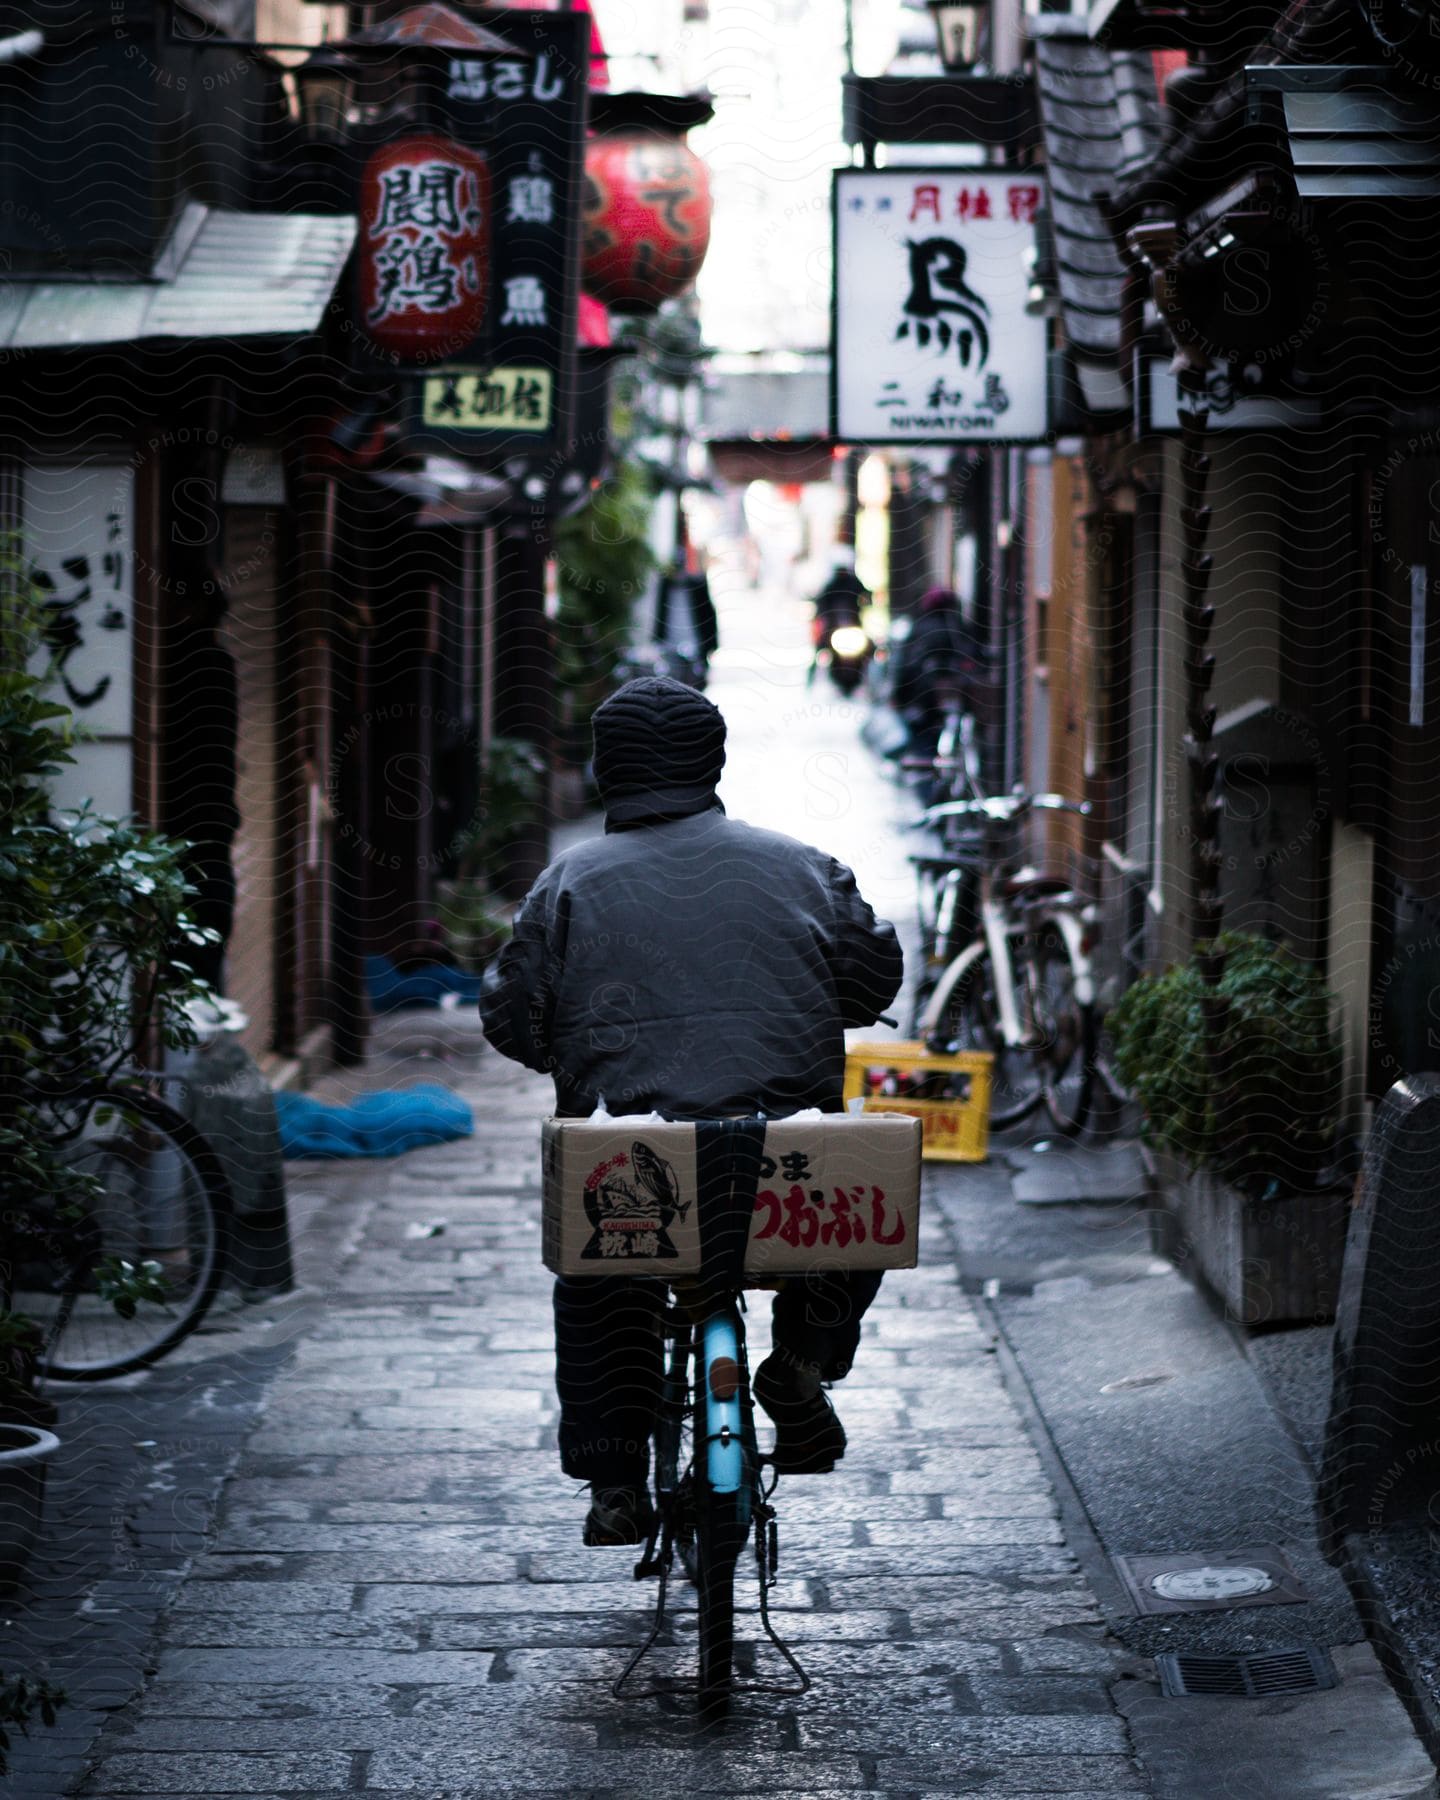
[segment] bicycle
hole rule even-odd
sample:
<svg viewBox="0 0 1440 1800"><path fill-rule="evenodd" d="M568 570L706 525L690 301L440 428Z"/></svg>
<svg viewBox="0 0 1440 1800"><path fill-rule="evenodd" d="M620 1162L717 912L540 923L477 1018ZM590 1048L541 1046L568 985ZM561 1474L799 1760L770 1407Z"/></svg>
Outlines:
<svg viewBox="0 0 1440 1800"><path fill-rule="evenodd" d="M707 1727L724 1719L734 1692L735 1576L746 1543L754 1542L762 1627L797 1678L789 1685L748 1682L743 1691L798 1696L808 1690L810 1680L771 1624L767 1602L778 1568L778 1525L771 1501L778 1478L758 1446L742 1313L744 1289L774 1287L774 1281L746 1277L745 1264L756 1203L765 1122L754 1116L708 1122L697 1138L696 1206L705 1223L700 1273L673 1279L660 1326L669 1342L653 1429L656 1515L634 1574L636 1580L658 1579L655 1615L649 1634L612 1686L618 1698L663 1628L670 1575L677 1557L696 1592L698 1616L698 1711ZM658 1685L644 1692L668 1695L674 1688Z"/></svg>
<svg viewBox="0 0 1440 1800"><path fill-rule="evenodd" d="M933 826L968 818L981 826L980 850L933 860L957 873L974 871L981 929L950 959L918 1012L917 1035L937 1047L985 1050L993 1056L991 1124L999 1128L1022 1121L1043 1103L1059 1133L1076 1136L1084 1127L1092 1103L1098 1040L1095 982L1090 958L1095 922L1095 907L1074 891L1068 878L1018 865L1013 846L1019 825L1034 810L1062 811L1084 816L1091 808L1054 794L1021 794L949 801L928 809L924 821Z"/></svg>
<svg viewBox="0 0 1440 1800"><path fill-rule="evenodd" d="M778 1577L778 1523L771 1501L778 1475L766 1482L755 1427L739 1287L703 1301L699 1284L674 1283L662 1327L670 1343L655 1424L655 1521L633 1577L659 1580L652 1630L611 1687L616 1697L626 1697L628 1681L663 1630L669 1581L676 1556L697 1594L698 1711L703 1724L715 1725L724 1719L735 1691L798 1696L809 1690L810 1679L770 1622L767 1598ZM753 1533L762 1628L797 1677L791 1686L751 1682L738 1691L734 1679L734 1583L739 1560ZM658 1685L639 1693L668 1696L674 1687Z"/></svg>
<svg viewBox="0 0 1440 1800"><path fill-rule="evenodd" d="M42 1333L37 1372L42 1377L71 1382L99 1381L134 1372L156 1363L199 1326L215 1298L224 1274L231 1210L228 1181L213 1149L189 1123L145 1085L159 1078L141 1077L69 1093L31 1089L20 1105L38 1119L75 1178L75 1192L50 1211L7 1211L0 1219L0 1292L5 1308L34 1320Z"/></svg>

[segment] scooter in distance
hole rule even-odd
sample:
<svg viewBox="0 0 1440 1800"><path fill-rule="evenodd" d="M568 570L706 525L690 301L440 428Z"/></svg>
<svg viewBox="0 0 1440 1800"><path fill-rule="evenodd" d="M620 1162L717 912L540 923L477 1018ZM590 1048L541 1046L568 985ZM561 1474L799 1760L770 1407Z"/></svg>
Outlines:
<svg viewBox="0 0 1440 1800"><path fill-rule="evenodd" d="M816 667L825 666L837 691L846 696L853 695L861 685L875 649L873 642L858 621L851 620L824 627L817 625L815 654L810 673L812 681Z"/></svg>

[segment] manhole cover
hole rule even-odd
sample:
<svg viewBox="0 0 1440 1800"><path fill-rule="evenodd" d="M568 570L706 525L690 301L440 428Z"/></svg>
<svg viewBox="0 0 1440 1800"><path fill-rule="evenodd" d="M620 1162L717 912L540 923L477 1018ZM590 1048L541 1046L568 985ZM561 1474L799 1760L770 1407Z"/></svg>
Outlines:
<svg viewBox="0 0 1440 1800"><path fill-rule="evenodd" d="M1156 1372L1120 1378L1105 1384L1098 1390L1103 1394L1108 1394L1148 1388L1173 1380L1173 1374L1166 1372Z"/></svg>
<svg viewBox="0 0 1440 1800"><path fill-rule="evenodd" d="M1178 1552L1166 1554L1116 1556L1113 1560L1138 1614L1205 1611L1256 1605L1304 1603L1308 1597L1279 1547L1267 1546L1227 1552Z"/></svg>
<svg viewBox="0 0 1440 1800"><path fill-rule="evenodd" d="M1274 1579L1261 1567L1203 1565L1202 1567L1168 1570L1150 1578L1149 1584L1153 1592L1168 1600L1232 1600L1265 1593L1275 1586Z"/></svg>
<svg viewBox="0 0 1440 1800"><path fill-rule="evenodd" d="M1296 1647L1236 1656L1210 1656L1185 1653L1164 1653L1155 1658L1163 1695L1170 1697L1219 1696L1256 1698L1327 1690L1337 1685L1337 1677L1327 1652L1313 1647Z"/></svg>

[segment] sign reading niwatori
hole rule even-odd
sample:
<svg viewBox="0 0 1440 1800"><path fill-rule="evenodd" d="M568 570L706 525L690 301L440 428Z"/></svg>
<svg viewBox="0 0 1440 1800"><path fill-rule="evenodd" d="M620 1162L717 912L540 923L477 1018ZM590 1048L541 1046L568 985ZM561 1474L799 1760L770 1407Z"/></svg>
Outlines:
<svg viewBox="0 0 1440 1800"><path fill-rule="evenodd" d="M1042 178L1031 171L902 169L837 171L833 192L834 294L832 333L832 434L841 441L891 444L1038 440L1047 432L1047 320L1026 312L1035 244L1035 220L1045 198Z"/></svg>

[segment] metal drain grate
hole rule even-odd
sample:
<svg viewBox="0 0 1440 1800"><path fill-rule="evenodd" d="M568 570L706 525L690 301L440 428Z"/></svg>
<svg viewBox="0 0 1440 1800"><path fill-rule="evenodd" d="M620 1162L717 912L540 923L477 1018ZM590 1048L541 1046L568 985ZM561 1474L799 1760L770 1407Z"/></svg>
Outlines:
<svg viewBox="0 0 1440 1800"><path fill-rule="evenodd" d="M1322 1691L1335 1687L1338 1679L1326 1651L1314 1648L1293 1648L1238 1655L1215 1656L1168 1652L1155 1657L1163 1694L1169 1697L1214 1696L1258 1698Z"/></svg>

